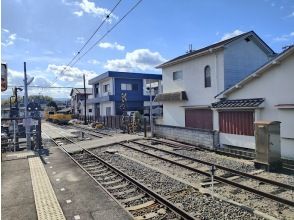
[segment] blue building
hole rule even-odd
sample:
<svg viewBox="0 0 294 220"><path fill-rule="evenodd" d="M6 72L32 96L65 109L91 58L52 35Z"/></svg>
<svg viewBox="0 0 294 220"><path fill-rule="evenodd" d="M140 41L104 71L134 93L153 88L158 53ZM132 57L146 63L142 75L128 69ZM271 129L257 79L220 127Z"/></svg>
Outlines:
<svg viewBox="0 0 294 220"><path fill-rule="evenodd" d="M135 73L129 72L122 72L108 71L88 81L90 86L91 84L93 88L93 98L88 100L89 103L94 104L94 113L96 117L102 116L115 115L121 115L122 113L120 108L121 102L121 94L126 92L127 96L127 111L138 111L143 114L144 108L148 108L150 99L149 88L151 88L153 99L155 95L161 92L161 85L162 75L156 74ZM153 105L157 105L154 102Z"/></svg>

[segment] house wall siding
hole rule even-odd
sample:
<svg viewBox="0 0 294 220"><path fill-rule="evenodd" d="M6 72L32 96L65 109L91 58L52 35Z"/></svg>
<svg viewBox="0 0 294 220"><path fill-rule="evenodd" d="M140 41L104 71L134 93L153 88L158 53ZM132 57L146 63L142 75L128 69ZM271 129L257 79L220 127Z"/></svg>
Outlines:
<svg viewBox="0 0 294 220"><path fill-rule="evenodd" d="M208 105L214 101L214 96L219 92L223 91L223 76L222 78L224 68L223 63L223 51L219 51L205 56L199 57L192 60L169 67L163 68L163 93L166 93L182 91L186 91L188 97L188 101L184 105ZM206 65L209 65L211 69L211 87L207 88L204 87L204 69ZM173 71L183 71L183 80L173 80Z"/></svg>
<svg viewBox="0 0 294 220"><path fill-rule="evenodd" d="M260 47L259 48L253 40L247 41L243 39L239 39L226 47L224 51L224 80L225 84L224 87L227 88L235 84L249 74L265 63L269 60L269 58Z"/></svg>
<svg viewBox="0 0 294 220"><path fill-rule="evenodd" d="M163 102L163 117L160 123L168 125L181 126L185 126L185 110L182 106L204 105L208 106L214 101L214 97L217 93L221 92L224 88L224 79L223 54L222 50L205 56L199 57L192 60L169 67L163 69L163 93L166 93L182 91L186 91L188 97L188 101L178 102ZM205 89L204 82L204 69L206 65L209 65L211 69L211 87ZM173 72L180 70L183 71L183 80L173 80Z"/></svg>
<svg viewBox="0 0 294 220"><path fill-rule="evenodd" d="M294 159L294 113L294 109L285 110L283 109L279 109L274 105L283 104L293 104L294 96L294 76L293 72L294 68L294 54L293 54L285 60L270 69L265 73L258 78L246 84L240 89L236 90L232 93L228 95L228 99L236 99L259 98L265 98L264 107L260 109L258 114L259 120L281 121L281 153L284 158ZM248 145L255 146L254 140ZM229 143L229 137L225 140Z"/></svg>

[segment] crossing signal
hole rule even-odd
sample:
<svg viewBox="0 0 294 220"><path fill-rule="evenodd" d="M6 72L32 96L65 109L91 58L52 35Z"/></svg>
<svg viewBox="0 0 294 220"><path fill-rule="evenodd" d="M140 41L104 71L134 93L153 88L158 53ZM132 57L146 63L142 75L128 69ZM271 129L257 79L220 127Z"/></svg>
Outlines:
<svg viewBox="0 0 294 220"><path fill-rule="evenodd" d="M7 64L5 63L1 63L1 92L6 91L7 89L7 83L8 85L7 80Z"/></svg>

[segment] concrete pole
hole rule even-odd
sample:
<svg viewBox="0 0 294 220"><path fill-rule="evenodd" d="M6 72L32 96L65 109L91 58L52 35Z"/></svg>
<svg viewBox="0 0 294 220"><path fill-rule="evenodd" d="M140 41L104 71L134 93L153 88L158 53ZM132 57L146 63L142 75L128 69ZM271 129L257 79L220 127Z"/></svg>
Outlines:
<svg viewBox="0 0 294 220"><path fill-rule="evenodd" d="M150 99L150 106L149 104L150 108L150 114L149 112L150 116L150 127L151 137L153 137L153 124L152 109L152 91L151 82L151 78L150 80L150 85L149 89Z"/></svg>
<svg viewBox="0 0 294 220"><path fill-rule="evenodd" d="M84 124L86 125L87 124L86 111L86 101L87 97L85 83L85 74L83 74L83 78L84 88L84 99L85 97L84 104Z"/></svg>
<svg viewBox="0 0 294 220"><path fill-rule="evenodd" d="M27 149L30 150L31 150L31 142L30 129L30 125L28 123L28 113L27 109L28 101L28 96L27 81L26 66L26 62L24 62L24 86L25 94L24 99L25 115L25 123L26 121L25 126L26 133L27 145Z"/></svg>

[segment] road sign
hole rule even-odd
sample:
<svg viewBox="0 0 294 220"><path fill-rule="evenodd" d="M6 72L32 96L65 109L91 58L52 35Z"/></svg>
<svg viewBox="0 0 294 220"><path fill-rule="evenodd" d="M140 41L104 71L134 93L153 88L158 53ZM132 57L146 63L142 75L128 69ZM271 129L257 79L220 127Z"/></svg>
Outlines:
<svg viewBox="0 0 294 220"><path fill-rule="evenodd" d="M7 78L7 64L5 63L1 63L1 92L6 91L7 89L7 83L8 85Z"/></svg>

